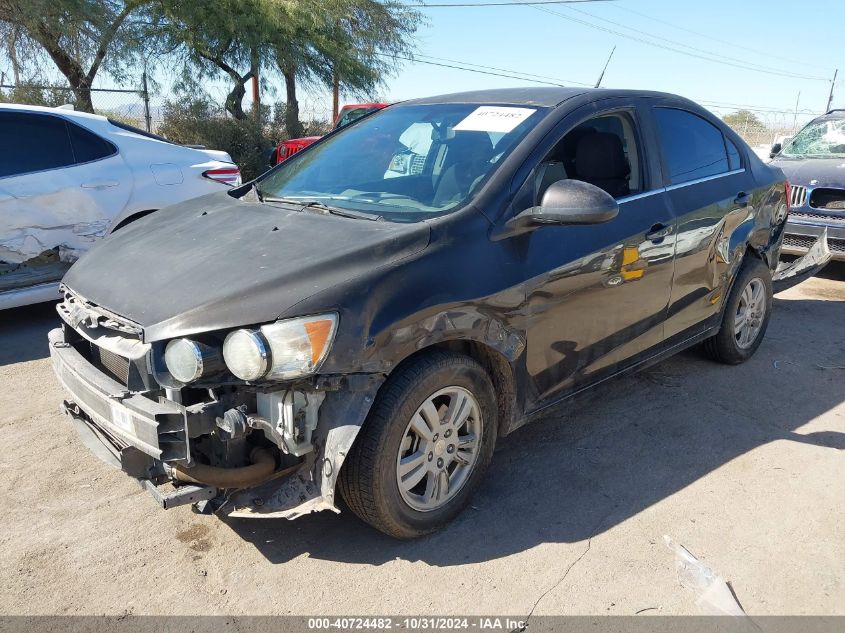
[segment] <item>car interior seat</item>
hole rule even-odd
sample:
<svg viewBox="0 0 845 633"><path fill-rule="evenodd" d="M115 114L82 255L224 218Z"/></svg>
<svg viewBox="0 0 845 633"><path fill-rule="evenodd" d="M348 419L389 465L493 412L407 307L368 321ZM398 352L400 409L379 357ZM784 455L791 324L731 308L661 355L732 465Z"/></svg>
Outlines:
<svg viewBox="0 0 845 633"><path fill-rule="evenodd" d="M535 177L535 190L534 197L535 205L541 205L543 196L550 185L556 181L567 179L567 173L563 161L553 160L545 161L538 166Z"/></svg>
<svg viewBox="0 0 845 633"><path fill-rule="evenodd" d="M614 197L620 197L628 195L630 191L629 185L630 169L620 138L615 134L603 132L593 132L579 138L575 159L577 178L601 188Z"/></svg>
<svg viewBox="0 0 845 633"><path fill-rule="evenodd" d="M576 155L579 142L582 137L586 135L595 133L597 130L593 127L589 125L582 125L572 130L562 139L561 148L562 159L564 166L569 178L578 179L578 175L576 169Z"/></svg>
<svg viewBox="0 0 845 633"><path fill-rule="evenodd" d="M490 137L486 132L466 131L458 131L454 137L446 142L447 148L443 171L435 184L435 189L432 201L432 206L441 207L453 202L457 202L469 195L473 188L486 172L484 168L494 155L494 148Z"/></svg>

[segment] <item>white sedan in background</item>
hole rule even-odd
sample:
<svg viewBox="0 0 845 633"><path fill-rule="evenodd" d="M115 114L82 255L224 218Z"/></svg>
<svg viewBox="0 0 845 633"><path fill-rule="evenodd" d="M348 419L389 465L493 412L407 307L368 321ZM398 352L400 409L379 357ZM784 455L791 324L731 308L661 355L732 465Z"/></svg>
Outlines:
<svg viewBox="0 0 845 633"><path fill-rule="evenodd" d="M92 243L131 222L163 207L240 184L240 171L226 152L185 147L103 116L66 109L0 104L0 310L58 298L58 284L65 271Z"/></svg>

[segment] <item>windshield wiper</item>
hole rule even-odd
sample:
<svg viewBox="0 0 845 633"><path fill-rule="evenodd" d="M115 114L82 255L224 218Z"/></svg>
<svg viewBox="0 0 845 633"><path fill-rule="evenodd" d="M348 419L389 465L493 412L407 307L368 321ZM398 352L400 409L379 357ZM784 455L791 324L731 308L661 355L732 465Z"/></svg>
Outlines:
<svg viewBox="0 0 845 633"><path fill-rule="evenodd" d="M350 209L341 208L330 206L318 201L303 202L303 210L310 208L326 212L338 216L357 219L363 219L373 221L380 221L384 218L379 215L375 215Z"/></svg>
<svg viewBox="0 0 845 633"><path fill-rule="evenodd" d="M260 201L267 203L279 203L297 206L298 207L303 207L303 202L299 200L286 198L282 197L266 196L261 196Z"/></svg>

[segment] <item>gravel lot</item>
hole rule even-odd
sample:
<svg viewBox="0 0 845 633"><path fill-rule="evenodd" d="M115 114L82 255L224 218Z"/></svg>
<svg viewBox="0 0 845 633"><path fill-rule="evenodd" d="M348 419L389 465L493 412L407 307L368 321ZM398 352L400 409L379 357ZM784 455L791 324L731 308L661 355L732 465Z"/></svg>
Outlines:
<svg viewBox="0 0 845 633"><path fill-rule="evenodd" d="M163 512L130 478L108 468L84 449L58 408L63 397L47 358L46 334L56 321L52 305L0 312L0 430L0 613L9 614L530 614L698 614L694 593L680 586L664 533L681 543L728 580L748 614L845 614L845 266L839 266L778 296L766 340L751 363L731 368L713 364L694 349L641 373L615 381L580 402L500 441L488 479L468 511L443 532L415 542L396 542L367 527L349 513L314 515L297 520L224 520L195 514L185 507Z"/></svg>

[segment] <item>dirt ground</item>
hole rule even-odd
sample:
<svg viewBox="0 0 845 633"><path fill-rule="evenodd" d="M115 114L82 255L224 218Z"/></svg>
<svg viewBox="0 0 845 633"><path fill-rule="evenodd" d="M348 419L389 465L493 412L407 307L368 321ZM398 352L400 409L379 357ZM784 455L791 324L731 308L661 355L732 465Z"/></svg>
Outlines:
<svg viewBox="0 0 845 633"><path fill-rule="evenodd" d="M133 480L101 463L84 449L58 408L63 397L47 358L46 332L57 322L52 305L0 312L0 613L7 614L536 614L697 614L694 593L682 587L662 535L668 534L728 580L745 610L751 614L845 614L845 265L775 297L773 317L764 343L751 362L734 368L712 364L694 349L635 375L614 381L577 405L524 428L500 442L489 475L471 507L443 532L414 542L396 542L374 531L348 513L315 515L296 520L227 520L194 514L187 506L163 512Z"/></svg>

